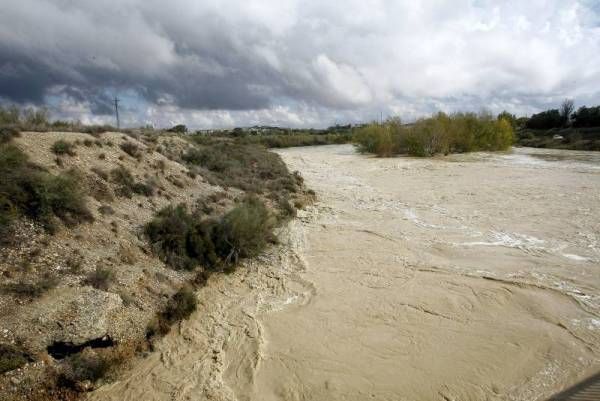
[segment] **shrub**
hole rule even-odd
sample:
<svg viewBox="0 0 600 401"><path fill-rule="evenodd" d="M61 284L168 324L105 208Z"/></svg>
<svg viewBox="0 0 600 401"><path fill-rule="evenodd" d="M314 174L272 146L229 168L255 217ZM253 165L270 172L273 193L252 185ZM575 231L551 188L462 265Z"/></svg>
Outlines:
<svg viewBox="0 0 600 401"><path fill-rule="evenodd" d="M149 181L148 181L144 183L139 182L134 184L132 188L131 188L134 193L142 195L149 197L154 195L155 188L155 184Z"/></svg>
<svg viewBox="0 0 600 401"><path fill-rule="evenodd" d="M75 146L73 143L63 140L59 140L55 142L54 143L52 147L52 152L58 155L62 155L66 154L71 156L75 155L75 154L74 150Z"/></svg>
<svg viewBox="0 0 600 401"><path fill-rule="evenodd" d="M202 265L208 268L213 268L219 265L235 265L239 258L254 256L263 250L267 243L273 239L273 221L264 204L257 197L250 197L219 219L202 219L197 215L189 214L183 204L176 207L169 206L159 211L153 220L146 225L145 231L154 252L167 264L176 269L193 270L197 265Z"/></svg>
<svg viewBox="0 0 600 401"><path fill-rule="evenodd" d="M381 157L390 156L394 153L394 144L392 138L392 134L389 126L376 124L371 124L358 130L354 137L354 139L357 149L361 153L373 153Z"/></svg>
<svg viewBox="0 0 600 401"><path fill-rule="evenodd" d="M90 125L92 126L87 126L81 127L80 131L91 135L97 137L106 132L116 131L117 130L113 127L109 125Z"/></svg>
<svg viewBox="0 0 600 401"><path fill-rule="evenodd" d="M96 174L96 175L102 179L102 180L107 181L109 177L109 174L104 170L100 168L96 167L92 167L90 170Z"/></svg>
<svg viewBox="0 0 600 401"><path fill-rule="evenodd" d="M188 150L183 156L183 160L188 163L208 170L206 176L211 183L226 187L235 187L248 192L261 193L265 192L279 195L283 191L295 192L298 188L294 178L278 155L265 149L264 147L256 145L246 145L219 142L208 145L199 145Z"/></svg>
<svg viewBox="0 0 600 401"><path fill-rule="evenodd" d="M0 125L9 125L20 126L23 130L38 131L43 131L47 129L48 123L48 111L44 108L36 108L38 109L30 108L20 109L16 106L12 106L5 108L0 105Z"/></svg>
<svg viewBox="0 0 600 401"><path fill-rule="evenodd" d="M98 212L103 215L112 215L115 213L112 207L108 205L102 205L98 207Z"/></svg>
<svg viewBox="0 0 600 401"><path fill-rule="evenodd" d="M172 297L165 310L163 316L170 322L175 322L183 320L189 317L197 308L197 300L192 288L188 286L184 286Z"/></svg>
<svg viewBox="0 0 600 401"><path fill-rule="evenodd" d="M146 330L146 337L149 339L158 334L163 335L167 334L173 324L186 319L197 309L197 299L193 291L192 287L186 285L181 288L169 301L163 311L159 313L155 319L150 323Z"/></svg>
<svg viewBox="0 0 600 401"><path fill-rule="evenodd" d="M73 254L66 259L65 263L68 268L68 272L71 274L78 274L81 272L82 268L83 261L82 257L78 254Z"/></svg>
<svg viewBox="0 0 600 401"><path fill-rule="evenodd" d="M2 145L0 149L0 221L8 225L15 217L26 216L41 223L49 230L53 230L55 218L59 218L66 224L73 224L83 221L92 221L93 217L87 208L85 202L85 195L81 184L81 175L73 169L58 175L53 175L29 163L26 155L19 149L11 145Z"/></svg>
<svg viewBox="0 0 600 401"><path fill-rule="evenodd" d="M90 195L95 199L101 202L110 202L114 200L113 194L108 185L104 181L94 180L92 176L92 181L90 184Z"/></svg>
<svg viewBox="0 0 600 401"><path fill-rule="evenodd" d="M350 142L352 139L348 127L347 132L341 133L325 133L319 132L315 133L299 132L282 134L278 133L261 133L261 135L245 135L247 134L237 135L234 131L230 134L235 137L236 142L242 144L260 144L270 148L282 148L302 146L314 146L332 144L341 144ZM199 134L194 136L194 141L200 144L207 144L214 143L218 140L209 136Z"/></svg>
<svg viewBox="0 0 600 401"><path fill-rule="evenodd" d="M226 264L235 264L240 257L251 257L256 255L262 251L268 242L274 238L272 233L273 223L268 211L263 203L256 197L248 197L239 205L225 215L215 227L213 237L216 254L223 259Z"/></svg>
<svg viewBox="0 0 600 401"><path fill-rule="evenodd" d="M88 147L92 147L94 143L91 139L84 139L83 143L84 145L84 146Z"/></svg>
<svg viewBox="0 0 600 401"><path fill-rule="evenodd" d="M278 201L278 207L280 211L280 218L284 220L296 217L297 213L297 211L294 204L292 204L288 198L280 198Z"/></svg>
<svg viewBox="0 0 600 401"><path fill-rule="evenodd" d="M48 274L35 283L28 283L22 282L11 284L5 284L0 289L5 293L10 293L21 297L38 298L48 291L56 287L59 282L57 278Z"/></svg>
<svg viewBox="0 0 600 401"><path fill-rule="evenodd" d="M5 107L0 106L0 124L5 124L16 125L20 123L20 116L21 112L18 107L13 105L9 107L3 108Z"/></svg>
<svg viewBox="0 0 600 401"><path fill-rule="evenodd" d="M113 366L117 365L121 362L118 357L109 352L105 353L101 353L90 349L87 349L82 352L72 355L64 360L58 380L59 384L64 387L70 387L78 390L78 383L88 382L94 383L100 379L104 378L110 371Z"/></svg>
<svg viewBox="0 0 600 401"><path fill-rule="evenodd" d="M130 199L133 193L133 189L132 189L135 184L134 178L128 169L122 166L120 166L110 171L110 175L112 182L118 186L115 191L118 196L122 196Z"/></svg>
<svg viewBox="0 0 600 401"><path fill-rule="evenodd" d="M110 173L111 181L117 185L115 192L118 196L129 198L131 198L134 193L146 196L153 196L156 184L150 180L144 183L136 182L133 176L129 170L122 166L113 169Z"/></svg>
<svg viewBox="0 0 600 401"><path fill-rule="evenodd" d="M14 370L21 367L30 361L30 357L25 352L14 346L9 344L4 344L0 343L0 374L10 371Z"/></svg>
<svg viewBox="0 0 600 401"><path fill-rule="evenodd" d="M179 133L187 133L188 129L187 129L186 125L180 124L178 125L176 125L168 130L168 132Z"/></svg>
<svg viewBox="0 0 600 401"><path fill-rule="evenodd" d="M120 147L124 152L137 159L141 158L141 153L139 148L136 144L132 142L126 141L120 145Z"/></svg>
<svg viewBox="0 0 600 401"><path fill-rule="evenodd" d="M151 244L153 251L167 264L177 269L191 270L197 265L197 261L188 255L188 238L194 224L194 219L187 211L184 205L179 205L175 207L169 206L159 211L153 220L148 223L145 228L145 232Z"/></svg>
<svg viewBox="0 0 600 401"><path fill-rule="evenodd" d="M60 218L66 225L74 225L81 221L93 221L93 216L86 206L83 191L81 187L82 178L80 173L75 170L70 170L56 176L52 176L46 179L45 186L44 202L54 215Z"/></svg>
<svg viewBox="0 0 600 401"><path fill-rule="evenodd" d="M115 274L112 270L103 267L97 266L95 270L88 275L84 283L100 290L107 291L110 286L115 280Z"/></svg>
<svg viewBox="0 0 600 401"><path fill-rule="evenodd" d="M9 142L10 141L14 138L20 136L20 131L16 128L12 126L4 126L0 127L0 144Z"/></svg>
<svg viewBox="0 0 600 401"><path fill-rule="evenodd" d="M431 156L440 153L444 154L482 150L503 150L508 148L512 145L514 138L514 131L510 121L504 118L494 118L490 115L484 114L476 115L472 113L457 113L449 116L443 113L439 113L429 118L421 119L410 125L401 125L399 120L390 120L383 124L371 124L360 129L355 133L354 140L356 146L359 151L365 153L373 153L379 156L389 156L400 153L418 156Z"/></svg>

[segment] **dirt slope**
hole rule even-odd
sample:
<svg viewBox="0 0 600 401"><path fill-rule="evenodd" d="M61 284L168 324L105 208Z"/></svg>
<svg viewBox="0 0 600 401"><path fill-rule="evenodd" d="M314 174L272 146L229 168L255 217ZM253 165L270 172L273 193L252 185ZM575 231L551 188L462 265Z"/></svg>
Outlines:
<svg viewBox="0 0 600 401"><path fill-rule="evenodd" d="M106 133L95 136L77 133L40 133L26 132L13 142L28 155L31 161L52 173L58 173L73 168L81 173L81 185L89 189L87 204L94 217L94 222L67 227L61 225L55 234L51 235L32 222L25 220L18 223L11 246L0 248L0 275L3 287L29 285L33 288L43 286L43 280L52 281L56 286L39 296L0 290L0 343L16 344L25 349L38 361L0 378L0 395L23 386L21 382L55 361L46 354L47 347L58 342L72 343L76 345L103 338L122 343L143 336L147 323L170 297L192 274L166 268L162 262L152 255L139 230L156 211L169 204L185 203L190 204L222 189L206 183L200 175L191 174L185 166L162 155L176 156L190 146L186 140L175 136L137 138L118 133ZM155 193L150 196L134 193L129 197L120 195L119 186L112 178L111 171L121 167L127 169L137 183L148 183ZM115 276L106 288L95 288L86 281L98 267L111 271ZM58 139L75 144L74 155L56 155L51 148ZM133 156L124 151L120 145L130 144L128 149Z"/></svg>

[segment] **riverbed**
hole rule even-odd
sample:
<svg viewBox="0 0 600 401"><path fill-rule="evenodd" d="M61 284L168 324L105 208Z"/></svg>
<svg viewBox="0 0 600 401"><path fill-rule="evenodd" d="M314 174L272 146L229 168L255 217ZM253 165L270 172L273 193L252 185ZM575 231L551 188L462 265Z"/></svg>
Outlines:
<svg viewBox="0 0 600 401"><path fill-rule="evenodd" d="M210 284L199 292L200 310L160 342L155 353L140 361L119 380L91 394L94 400L257 400L540 400L600 369L600 153L519 148L506 153L476 153L423 159L406 157L382 159L356 154L350 144L286 149L278 151L291 170L300 170L309 188L316 190L318 201L279 233L282 243L231 275L211 278Z"/></svg>

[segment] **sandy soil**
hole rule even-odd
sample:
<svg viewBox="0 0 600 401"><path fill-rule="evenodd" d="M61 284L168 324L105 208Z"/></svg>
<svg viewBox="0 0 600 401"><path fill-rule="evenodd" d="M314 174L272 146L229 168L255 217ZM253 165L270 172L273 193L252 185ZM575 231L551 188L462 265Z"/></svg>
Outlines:
<svg viewBox="0 0 600 401"><path fill-rule="evenodd" d="M163 339L157 352L137 364L124 378L93 393L91 399L104 400L408 400L542 400L600 368L600 153L522 149L505 154L471 154L432 159L399 158L379 159L357 155L349 145L280 150L288 166L301 172L310 188L315 189L320 200L281 232L282 245L230 276L213 277L209 286L198 293L202 306L192 319Z"/></svg>

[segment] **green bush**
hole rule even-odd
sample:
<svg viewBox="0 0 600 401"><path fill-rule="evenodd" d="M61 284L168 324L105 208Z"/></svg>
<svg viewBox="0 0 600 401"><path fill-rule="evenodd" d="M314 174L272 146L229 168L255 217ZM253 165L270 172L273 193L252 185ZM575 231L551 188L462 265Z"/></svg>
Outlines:
<svg viewBox="0 0 600 401"><path fill-rule="evenodd" d="M395 152L394 144L392 136L391 127L388 125L370 124L358 130L354 136L354 141L356 145L357 149L360 153L372 153L381 157L392 156Z"/></svg>
<svg viewBox="0 0 600 401"><path fill-rule="evenodd" d="M188 238L191 234L194 224L194 217L188 213L184 205L179 205L175 207L169 206L159 211L153 220L148 223L145 228L145 232L151 244L153 251L167 264L176 269L192 270L198 263L195 257L191 256L188 250Z"/></svg>
<svg viewBox="0 0 600 401"><path fill-rule="evenodd" d="M52 148L52 152L58 155L64 155L64 154L72 156L75 154L74 150L75 146L73 143L63 140L58 140L53 144Z"/></svg>
<svg viewBox="0 0 600 401"><path fill-rule="evenodd" d="M176 269L191 270L200 265L210 269L222 265L235 265L240 258L254 256L263 250L267 243L275 238L272 231L274 221L263 204L258 198L250 197L219 219L201 219L199 215L190 214L183 204L176 207L169 206L158 212L154 219L146 225L145 232L153 250L165 263Z"/></svg>
<svg viewBox="0 0 600 401"><path fill-rule="evenodd" d="M365 153L373 153L381 157L392 156L396 154L407 154L415 156L432 156L436 154L444 154L486 150L491 151L508 149L514 141L514 131L510 121L504 118L494 118L488 114L460 113L449 115L439 113L429 118L421 119L410 125L403 125L397 120L390 120L383 124L371 124L357 130L354 136L354 141L358 151Z"/></svg>
<svg viewBox="0 0 600 401"><path fill-rule="evenodd" d="M248 197L239 205L225 215L215 227L213 238L217 255L227 264L236 264L239 258L256 256L264 249L268 242L274 238L272 230L273 226L273 222L264 204L256 197Z"/></svg>
<svg viewBox="0 0 600 401"><path fill-rule="evenodd" d="M66 224L70 225L85 221L93 221L93 216L86 206L85 199L85 194L81 186L81 175L73 169L58 175L53 175L29 163L26 155L19 149L12 145L1 145L0 150L0 220L3 224L5 230L12 220L19 216L26 216L41 223L51 231L54 227L55 219L59 218Z"/></svg>
<svg viewBox="0 0 600 401"><path fill-rule="evenodd" d="M23 351L12 345L8 344L0 344L0 374L10 371L14 370L21 367L30 361L30 357Z"/></svg>

